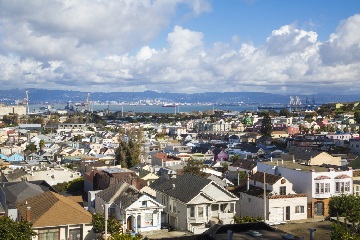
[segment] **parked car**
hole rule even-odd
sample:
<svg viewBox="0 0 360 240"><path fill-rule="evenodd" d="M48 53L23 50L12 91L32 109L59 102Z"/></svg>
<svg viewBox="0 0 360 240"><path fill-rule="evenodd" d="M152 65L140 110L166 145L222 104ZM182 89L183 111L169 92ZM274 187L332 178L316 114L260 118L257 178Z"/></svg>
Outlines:
<svg viewBox="0 0 360 240"><path fill-rule="evenodd" d="M168 231L172 231L176 229L169 224L167 223L162 223L161 225L161 229L167 229Z"/></svg>

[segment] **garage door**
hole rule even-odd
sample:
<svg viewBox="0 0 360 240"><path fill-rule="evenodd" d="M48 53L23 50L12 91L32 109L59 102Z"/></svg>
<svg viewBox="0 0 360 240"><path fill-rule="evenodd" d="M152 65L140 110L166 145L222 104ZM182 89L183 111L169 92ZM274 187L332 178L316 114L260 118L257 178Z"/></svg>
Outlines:
<svg viewBox="0 0 360 240"><path fill-rule="evenodd" d="M284 219L284 209L281 207L274 207L276 208L272 208L270 212L271 213L272 219L270 219L270 221L275 222L282 222Z"/></svg>

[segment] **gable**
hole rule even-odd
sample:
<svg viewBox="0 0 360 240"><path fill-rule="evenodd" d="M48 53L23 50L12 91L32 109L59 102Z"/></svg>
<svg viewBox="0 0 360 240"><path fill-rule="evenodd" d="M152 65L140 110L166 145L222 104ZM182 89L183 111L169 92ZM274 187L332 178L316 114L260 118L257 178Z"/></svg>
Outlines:
<svg viewBox="0 0 360 240"><path fill-rule="evenodd" d="M144 208L148 209L149 208L163 208L165 207L153 199L146 195L142 195L141 197L136 200L130 205L126 208L126 210L139 209ZM146 208L142 203L146 201Z"/></svg>
<svg viewBox="0 0 360 240"><path fill-rule="evenodd" d="M194 200L195 201L199 201L200 198L201 200L201 197L214 199L212 200L215 201L229 201L238 199L236 198L237 197L225 189L217 185L213 182L212 182L206 186L202 189L202 193L205 195L199 196L200 194L193 199L188 203L192 204Z"/></svg>

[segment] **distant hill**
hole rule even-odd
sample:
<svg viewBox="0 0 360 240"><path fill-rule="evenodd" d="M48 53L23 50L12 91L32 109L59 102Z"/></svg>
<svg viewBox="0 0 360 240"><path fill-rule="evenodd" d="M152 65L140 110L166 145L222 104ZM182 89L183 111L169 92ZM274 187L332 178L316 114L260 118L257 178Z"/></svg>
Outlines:
<svg viewBox="0 0 360 240"><path fill-rule="evenodd" d="M152 100L157 99L164 102L197 103L205 103L205 102L217 104L236 104L240 102L248 104L254 103L261 104L289 104L291 96L295 97L296 95L283 95L277 94L257 92L217 92L195 93L188 94L184 93L154 92L156 91L145 91L143 92L92 92L90 96L90 101L97 101L104 102L108 101L127 102L136 102L140 100ZM13 89L11 90L0 90L0 102L7 104L14 104L16 100L23 100L26 95L25 91L29 91L29 104L42 103L65 103L70 101L75 102L83 102L86 100L88 92L57 90L33 89ZM356 95L316 94L314 95L297 95L303 103L305 103L307 99L311 102L314 99L317 105L330 102L343 102L360 101L360 97Z"/></svg>

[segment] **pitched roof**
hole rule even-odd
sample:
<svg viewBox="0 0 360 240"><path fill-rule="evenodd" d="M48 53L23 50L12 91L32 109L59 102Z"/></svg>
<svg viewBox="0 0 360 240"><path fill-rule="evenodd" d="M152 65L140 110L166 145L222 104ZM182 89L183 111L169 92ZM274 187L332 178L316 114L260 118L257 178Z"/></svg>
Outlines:
<svg viewBox="0 0 360 240"><path fill-rule="evenodd" d="M191 200L198 195L201 190L211 182L211 180L203 178L199 176L187 173L183 175L176 178L167 180L162 183L158 184L157 180L149 186L157 191L162 192L185 203L189 202Z"/></svg>
<svg viewBox="0 0 360 240"><path fill-rule="evenodd" d="M282 178L281 176L265 173L265 178L266 184L268 184L273 185L274 184ZM250 175L250 179L255 181L263 183L264 181L264 172L257 172L251 176Z"/></svg>
<svg viewBox="0 0 360 240"><path fill-rule="evenodd" d="M310 149L304 149L293 147L292 146L289 150L289 154L295 156L295 159L300 160L309 160L314 157L315 157L321 153L321 151Z"/></svg>
<svg viewBox="0 0 360 240"><path fill-rule="evenodd" d="M26 215L27 207L31 207L30 214L30 220L33 224L33 227L55 226L71 224L91 223L92 219L92 215L81 207L80 205L70 199L53 192L48 191L36 196L20 202L16 204L19 213L20 219L26 219Z"/></svg>
<svg viewBox="0 0 360 240"><path fill-rule="evenodd" d="M143 195L143 194L138 191L135 187L125 182L121 182L121 183L108 187L108 188L97 193L96 196L101 198L102 199L106 202L112 202L120 206L120 202L123 209L125 209L133 203Z"/></svg>
<svg viewBox="0 0 360 240"><path fill-rule="evenodd" d="M16 203L35 196L47 191L51 190L51 186L46 186L43 182L39 183L34 183L25 181L21 181L21 182L12 183L8 183L2 187L3 190L6 196L6 203L10 206Z"/></svg>
<svg viewBox="0 0 360 240"><path fill-rule="evenodd" d="M232 165L234 167L239 167L243 169L250 170L252 170L257 166L257 162L253 161L246 160L240 159L236 160Z"/></svg>

